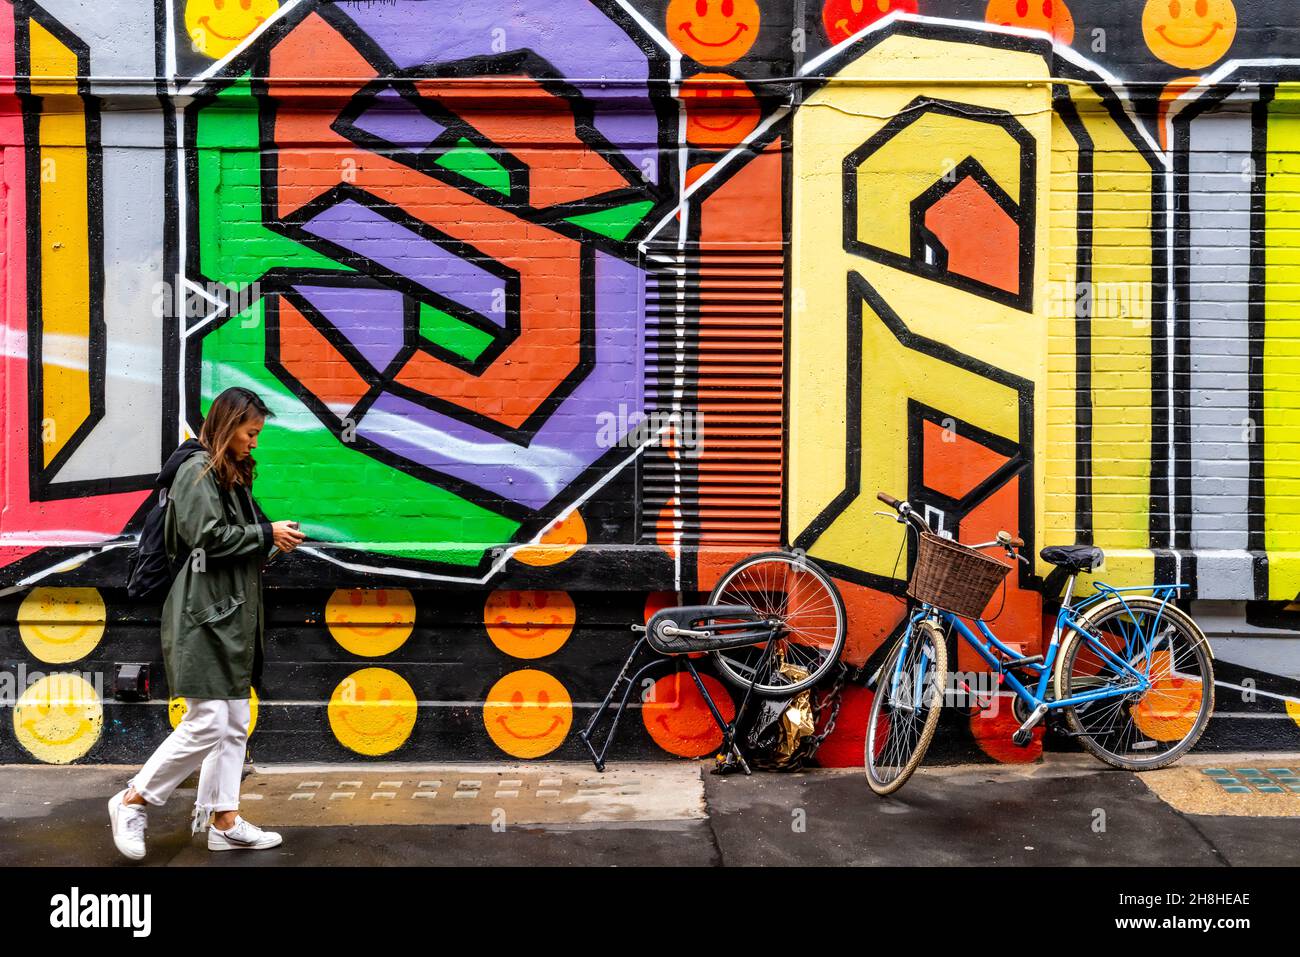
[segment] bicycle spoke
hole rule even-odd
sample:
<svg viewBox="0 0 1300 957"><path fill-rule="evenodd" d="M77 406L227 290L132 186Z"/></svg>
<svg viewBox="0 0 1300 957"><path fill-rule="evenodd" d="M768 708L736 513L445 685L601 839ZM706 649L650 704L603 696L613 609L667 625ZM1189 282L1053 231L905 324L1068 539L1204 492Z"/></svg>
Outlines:
<svg viewBox="0 0 1300 957"><path fill-rule="evenodd" d="M1108 690L1111 695L1066 709L1067 717L1087 748L1109 762L1136 769L1168 763L1169 755L1180 753L1195 742L1209 717L1207 702L1212 698L1212 674L1208 656L1198 635L1186 628L1163 603L1138 599L1111 610L1090 629L1097 644L1117 654L1129 667L1114 664L1089 643L1077 638L1062 663L1063 694L1070 696ZM1128 667L1142 676L1148 687L1143 691Z"/></svg>
<svg viewBox="0 0 1300 957"><path fill-rule="evenodd" d="M771 555L744 562L721 578L710 599L713 604L748 605L760 619L780 624L776 638L780 643L764 666L759 664L768 647L765 641L713 653L723 675L738 684L751 684L759 693L776 694L818 679L832 667L841 647L845 624L843 609L828 580L815 567L785 555ZM806 674L798 678L795 669ZM789 674L783 672L783 665L788 666Z"/></svg>
<svg viewBox="0 0 1300 957"><path fill-rule="evenodd" d="M942 706L943 657L935 650L936 633L927 625L923 634L912 635L906 642L906 652L903 639L891 650L882 668L873 697L864 749L868 778L873 788L883 794L890 793L904 783L922 759ZM921 700L914 700L919 684Z"/></svg>

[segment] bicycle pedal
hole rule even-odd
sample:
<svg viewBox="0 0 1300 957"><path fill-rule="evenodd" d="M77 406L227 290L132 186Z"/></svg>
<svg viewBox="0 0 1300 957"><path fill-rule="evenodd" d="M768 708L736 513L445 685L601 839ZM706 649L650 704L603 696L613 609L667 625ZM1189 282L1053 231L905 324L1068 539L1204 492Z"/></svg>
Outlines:
<svg viewBox="0 0 1300 957"><path fill-rule="evenodd" d="M1029 746L1032 741L1033 737L1032 731L1018 730L1012 734L1012 742L1018 747L1024 748Z"/></svg>

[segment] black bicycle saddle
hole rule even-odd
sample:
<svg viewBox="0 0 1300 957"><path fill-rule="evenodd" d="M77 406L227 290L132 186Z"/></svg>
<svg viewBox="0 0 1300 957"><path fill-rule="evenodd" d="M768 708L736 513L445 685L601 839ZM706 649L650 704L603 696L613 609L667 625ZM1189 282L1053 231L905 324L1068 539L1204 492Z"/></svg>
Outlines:
<svg viewBox="0 0 1300 957"><path fill-rule="evenodd" d="M1051 546L1041 549L1040 556L1043 560L1055 566L1075 572L1090 572L1100 566L1104 560L1104 552L1096 546L1076 544L1069 546Z"/></svg>

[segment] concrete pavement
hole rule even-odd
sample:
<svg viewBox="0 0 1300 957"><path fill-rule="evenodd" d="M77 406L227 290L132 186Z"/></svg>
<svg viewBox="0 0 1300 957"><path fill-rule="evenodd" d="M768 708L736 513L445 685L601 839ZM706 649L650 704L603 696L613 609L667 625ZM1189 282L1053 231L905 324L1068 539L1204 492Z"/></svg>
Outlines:
<svg viewBox="0 0 1300 957"><path fill-rule="evenodd" d="M575 865L864 865L1285 866L1300 861L1300 790L1287 796L1238 793L1214 806L1222 813L1188 813L1163 799L1149 778L1107 768L1083 755L1053 755L1033 766L967 765L922 769L895 798L876 798L859 770L818 770L792 774L710 775L707 762L626 763L602 775L578 764L450 765L358 764L254 767L243 783L243 813L253 822L284 834L284 845L266 852L211 854L201 837L187 834L194 781L149 815L149 854L139 865L119 857L110 839L105 802L135 769L118 766L0 766L0 865L108 866ZM1220 755L1183 763L1194 793L1206 768L1300 771L1300 755Z"/></svg>

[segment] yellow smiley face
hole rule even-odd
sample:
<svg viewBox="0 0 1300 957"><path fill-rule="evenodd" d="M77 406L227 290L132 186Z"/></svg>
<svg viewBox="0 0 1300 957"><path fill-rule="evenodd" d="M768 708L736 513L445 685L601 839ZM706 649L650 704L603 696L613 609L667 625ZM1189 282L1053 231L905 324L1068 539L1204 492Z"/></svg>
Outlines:
<svg viewBox="0 0 1300 957"><path fill-rule="evenodd" d="M214 59L220 59L231 52L279 8L279 0L189 0L185 9L185 26L195 51Z"/></svg>
<svg viewBox="0 0 1300 957"><path fill-rule="evenodd" d="M62 664L79 660L92 652L103 636L106 618L105 604L97 589L84 587L36 587L23 599L17 615L20 637L29 652L40 661L50 664Z"/></svg>
<svg viewBox="0 0 1300 957"><path fill-rule="evenodd" d="M1184 69L1202 69L1220 60L1228 51L1235 39L1237 28L1237 13L1233 0L1148 0L1143 13L1143 32L1148 46L1155 56L1169 64Z"/></svg>
<svg viewBox="0 0 1300 957"><path fill-rule="evenodd" d="M380 657L391 653L401 647L412 633L415 620L415 602L411 593L404 589L368 589L356 588L335 590L325 607L325 622L332 636L347 652L364 657Z"/></svg>
<svg viewBox="0 0 1300 957"><path fill-rule="evenodd" d="M329 722L336 739L344 746L357 753L371 756L389 753L405 743L414 728L417 714L417 702L412 688L401 676L390 670L381 668L366 668L353 673L335 688L327 708Z"/></svg>
<svg viewBox="0 0 1300 957"><path fill-rule="evenodd" d="M17 740L29 753L42 762L53 764L71 763L86 754L99 738L103 721L102 703L93 686L79 675L53 674L42 678L27 688L20 697L14 709L13 723Z"/></svg>
<svg viewBox="0 0 1300 957"><path fill-rule="evenodd" d="M168 711L168 716L171 727L175 729L183 719L188 710L187 700L183 697L174 697L169 700ZM250 737L255 729L257 721L259 700L255 690L250 688L250 721L248 733Z"/></svg>
<svg viewBox="0 0 1300 957"><path fill-rule="evenodd" d="M509 673L497 682L488 693L483 712L486 729L493 742L506 753L518 758L535 758L545 755L561 745L572 726L572 702L567 690L555 677L537 670L525 669Z"/></svg>

